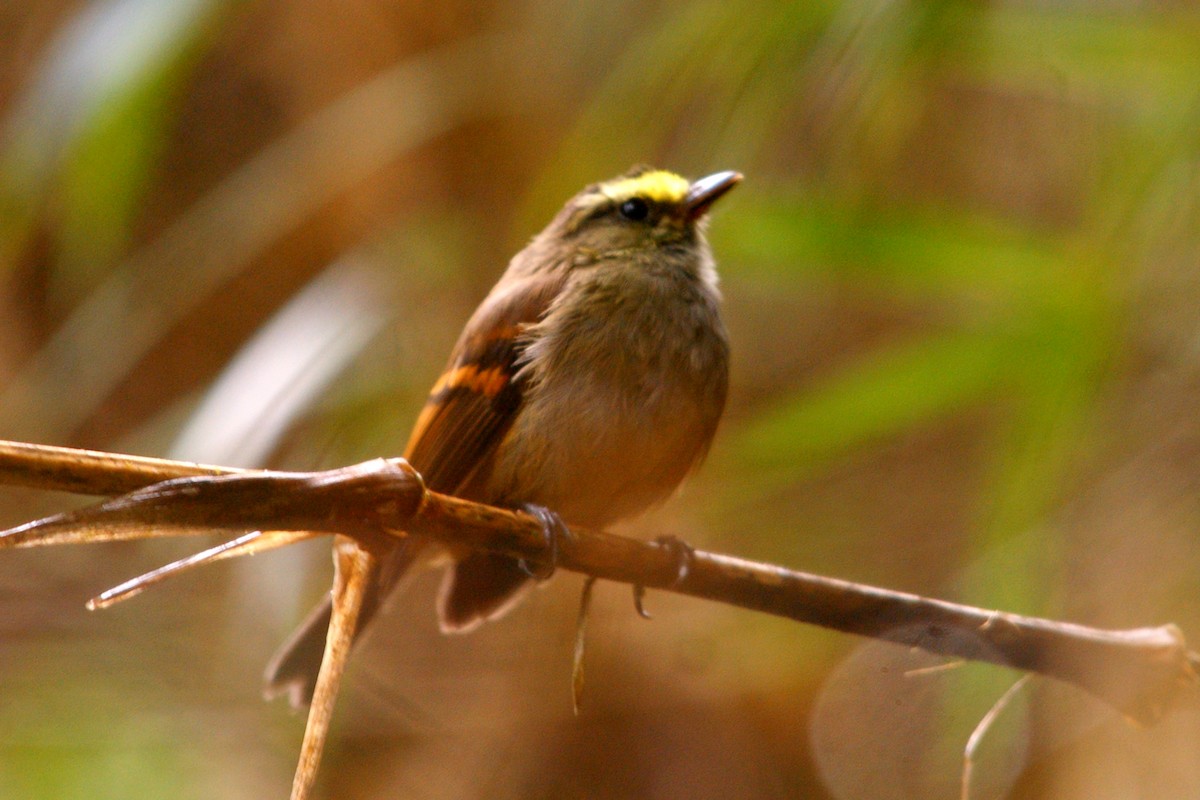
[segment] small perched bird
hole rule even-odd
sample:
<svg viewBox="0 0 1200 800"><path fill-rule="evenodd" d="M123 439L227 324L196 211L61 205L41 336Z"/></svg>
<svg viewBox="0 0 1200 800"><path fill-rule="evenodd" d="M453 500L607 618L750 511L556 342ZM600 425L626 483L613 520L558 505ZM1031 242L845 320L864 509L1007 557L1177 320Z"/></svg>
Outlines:
<svg viewBox="0 0 1200 800"><path fill-rule="evenodd" d="M692 182L670 172L637 166L623 176L583 188L511 262L502 277L470 318L417 420L405 456L432 490L502 507L548 509L568 523L597 528L638 513L667 497L706 453L725 405L730 347L720 315L716 270L704 232L709 207L742 179L737 172L720 172ZM452 552L437 605L444 632L464 632L507 611L534 581L526 566L508 557L484 551ZM310 702L323 651L331 607L327 599L272 659L266 674L267 696L287 693L297 708ZM360 612L360 631L407 570L435 549L431 542L409 537L382 557Z"/></svg>

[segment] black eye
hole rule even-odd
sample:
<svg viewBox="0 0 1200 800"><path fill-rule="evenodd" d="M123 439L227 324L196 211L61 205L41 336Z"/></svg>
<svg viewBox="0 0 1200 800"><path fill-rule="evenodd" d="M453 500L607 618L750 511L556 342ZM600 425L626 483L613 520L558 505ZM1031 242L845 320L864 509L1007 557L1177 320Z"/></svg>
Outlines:
<svg viewBox="0 0 1200 800"><path fill-rule="evenodd" d="M625 218L632 221L643 221L648 217L650 209L648 203L643 199L638 197L634 197L622 203L619 210L621 215Z"/></svg>

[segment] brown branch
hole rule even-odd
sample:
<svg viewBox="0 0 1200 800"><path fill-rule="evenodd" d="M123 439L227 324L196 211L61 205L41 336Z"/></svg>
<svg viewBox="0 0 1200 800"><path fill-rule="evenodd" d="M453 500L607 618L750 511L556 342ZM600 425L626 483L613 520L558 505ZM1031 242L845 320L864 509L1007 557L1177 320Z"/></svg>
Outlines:
<svg viewBox="0 0 1200 800"><path fill-rule="evenodd" d="M577 530L557 547L557 566L595 577L681 593L955 657L994 663L1043 674L1084 688L1141 723L1153 722L1178 702L1184 688L1194 690L1199 659L1174 625L1124 630L1109 630L971 607L696 550L683 577L679 575L678 553L672 548L595 531ZM304 530L348 535L370 550L385 536L419 535L544 563L549 555L541 523L527 514L477 504L425 490L419 475L402 459L382 460L317 473L239 472L200 465L0 442L0 482L97 494L128 489L140 480L179 476L92 507L24 525L0 535L0 547L208 532L212 530Z"/></svg>
<svg viewBox="0 0 1200 800"><path fill-rule="evenodd" d="M242 473L247 471L238 468L204 465L196 463L46 445L0 440L0 484L92 495L117 495L143 488L154 483L183 477Z"/></svg>

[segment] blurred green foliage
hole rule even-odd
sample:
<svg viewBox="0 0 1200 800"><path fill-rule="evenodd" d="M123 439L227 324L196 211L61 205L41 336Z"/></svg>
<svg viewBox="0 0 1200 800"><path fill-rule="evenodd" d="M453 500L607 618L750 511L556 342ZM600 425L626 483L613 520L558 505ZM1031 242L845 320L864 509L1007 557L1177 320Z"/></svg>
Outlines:
<svg viewBox="0 0 1200 800"><path fill-rule="evenodd" d="M648 161L692 175L733 167L748 177L711 222L737 360L731 410L708 464L670 505L633 530L677 530L698 544L1006 609L1122 626L1174 620L1196 636L1197 521L1200 253L1200 11L1187 2L920 1L609 3L222 2L11 0L0 29L13 46L0 56L0 436L162 454L200 417L234 433L290 423L259 459L302 469L395 452L462 322L512 253L580 186ZM564 578L516 615L464 641L435 636L424 582L360 656L325 779L331 796L524 797L957 797L957 749L1011 675L978 667L920 684L897 717L879 711L905 682L849 696L879 662L842 638L666 597L649 632L613 600L594 632L593 697L582 721L568 719L567 669L574 583ZM257 666L325 579L320 547L197 578L153 593L179 616L138 624L146 604L83 620L61 610L178 550L151 547L37 556L0 568L0 602L21 603L0 646L0 691L10 698L0 739L0 796L278 796L286 782L300 723L256 702ZM1194 797L1197 717L1185 712L1158 730L1136 733L1080 698L1045 686L997 737L977 797ZM375 290L329 295L324 317L268 327L322 275L337 286L350 262ZM259 356L247 370L264 380L213 406L224 367L236 356L289 347L325 354L320 379L304 380L316 360ZM66 665L108 645L146 660L133 672ZM368 342L346 344L344 324L386 313L392 324ZM2 507L11 523L36 514L25 494Z"/></svg>

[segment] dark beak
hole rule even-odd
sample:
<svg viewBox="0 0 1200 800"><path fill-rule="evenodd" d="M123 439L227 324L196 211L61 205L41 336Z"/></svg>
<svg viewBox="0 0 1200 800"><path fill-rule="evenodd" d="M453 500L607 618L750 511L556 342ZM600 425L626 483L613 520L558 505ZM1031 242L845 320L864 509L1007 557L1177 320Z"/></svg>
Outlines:
<svg viewBox="0 0 1200 800"><path fill-rule="evenodd" d="M739 183L743 178L742 174L732 171L722 171L694 181L690 186L685 199L685 206L687 210L689 219L696 220L705 214L714 202Z"/></svg>

